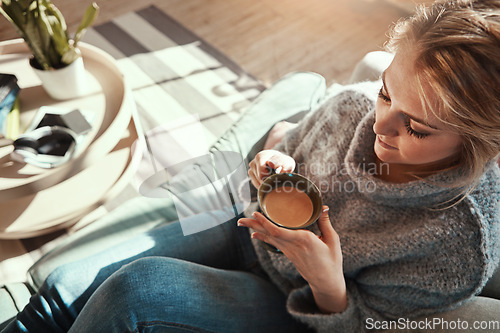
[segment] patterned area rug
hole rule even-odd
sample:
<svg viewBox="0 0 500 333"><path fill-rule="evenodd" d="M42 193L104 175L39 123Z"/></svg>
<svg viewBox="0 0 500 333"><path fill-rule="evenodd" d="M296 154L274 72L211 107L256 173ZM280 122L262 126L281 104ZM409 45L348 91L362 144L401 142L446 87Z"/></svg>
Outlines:
<svg viewBox="0 0 500 333"><path fill-rule="evenodd" d="M129 13L88 30L83 41L105 50L116 59L133 93L142 127L145 134L177 128L182 124L183 131L165 142L165 150L169 151L174 158L196 154L210 146L241 114L244 109L265 87L224 55L157 8L153 6L135 12ZM69 235L76 231L77 227L38 237L20 240L0 240L0 286L4 283L26 281L26 270L45 253L52 249ZM133 196L139 195L132 184L119 196L101 208L101 214L111 210Z"/></svg>

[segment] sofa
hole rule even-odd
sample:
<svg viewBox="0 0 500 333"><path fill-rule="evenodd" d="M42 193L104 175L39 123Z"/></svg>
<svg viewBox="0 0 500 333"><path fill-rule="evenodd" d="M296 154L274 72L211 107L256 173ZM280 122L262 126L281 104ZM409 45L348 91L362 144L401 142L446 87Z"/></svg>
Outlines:
<svg viewBox="0 0 500 333"><path fill-rule="evenodd" d="M156 227L161 224L173 221L178 218L172 198L157 198L135 197L99 220L74 234L39 260L29 269L26 283L14 283L5 285L0 288L0 330L28 303L30 295L36 291L50 272L62 264L74 261L100 251L142 232ZM336 83L327 88L325 79L318 74L307 72L298 72L287 75L263 92L223 136L211 147L211 151L231 151L240 152L247 162L263 147L267 135L274 124L282 120L296 122L313 110L326 98L340 92L344 87ZM496 272L479 296L452 311L437 314L433 317L415 319L423 325L406 331L427 331L423 323L438 319L442 321L455 322L459 319L472 325L476 321L500 321L500 272ZM362 59L353 71L350 82L358 82L364 80L377 80L393 58L390 54L383 52L370 52ZM432 332L447 332L446 327L441 327ZM459 330L448 327L449 331L458 332Z"/></svg>

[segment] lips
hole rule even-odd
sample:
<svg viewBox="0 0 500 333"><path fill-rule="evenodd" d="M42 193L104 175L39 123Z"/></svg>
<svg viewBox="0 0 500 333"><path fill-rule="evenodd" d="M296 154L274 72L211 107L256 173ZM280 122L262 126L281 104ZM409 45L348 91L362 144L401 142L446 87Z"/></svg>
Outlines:
<svg viewBox="0 0 500 333"><path fill-rule="evenodd" d="M397 150L397 148L386 143L379 138L381 137L377 135L377 141L381 147L382 147L389 150Z"/></svg>

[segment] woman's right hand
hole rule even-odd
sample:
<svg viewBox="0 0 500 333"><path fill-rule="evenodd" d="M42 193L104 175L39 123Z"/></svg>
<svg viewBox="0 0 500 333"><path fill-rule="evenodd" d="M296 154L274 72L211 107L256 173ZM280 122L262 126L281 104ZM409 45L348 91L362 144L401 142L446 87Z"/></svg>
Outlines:
<svg viewBox="0 0 500 333"><path fill-rule="evenodd" d="M280 152L276 150L263 150L256 155L254 159L250 162L248 174L253 185L258 189L265 178L271 174L270 169L279 170L279 172L292 172L295 168L295 160L291 157Z"/></svg>

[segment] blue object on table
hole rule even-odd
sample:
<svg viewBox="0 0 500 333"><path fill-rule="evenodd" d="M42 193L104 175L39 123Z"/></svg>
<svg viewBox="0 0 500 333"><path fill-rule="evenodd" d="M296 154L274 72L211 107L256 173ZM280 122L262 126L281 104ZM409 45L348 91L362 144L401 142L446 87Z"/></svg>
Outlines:
<svg viewBox="0 0 500 333"><path fill-rule="evenodd" d="M20 89L17 83L17 76L10 74L0 74L0 132L4 133L4 125L5 121L13 106Z"/></svg>

